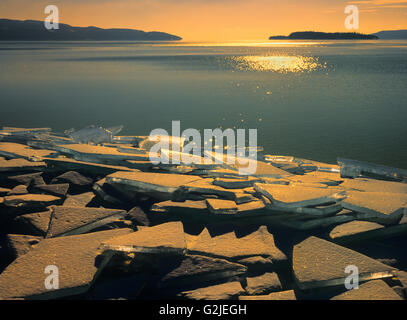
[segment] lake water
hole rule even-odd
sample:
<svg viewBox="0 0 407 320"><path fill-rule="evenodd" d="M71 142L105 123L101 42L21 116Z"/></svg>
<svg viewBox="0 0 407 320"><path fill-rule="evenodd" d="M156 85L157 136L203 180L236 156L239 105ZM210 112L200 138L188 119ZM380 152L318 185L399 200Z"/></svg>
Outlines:
<svg viewBox="0 0 407 320"><path fill-rule="evenodd" d="M270 42L211 43L81 42L0 42L0 126L38 127L49 126L58 132L73 127L78 129L90 124L109 126L122 124L126 127L122 134L147 135L154 128L171 129L171 120L181 120L181 129L194 128L258 128L258 144L264 147L266 153L288 155L334 163L337 157L342 157L407 168L407 41L352 41L344 42L322 41L268 41Z"/></svg>

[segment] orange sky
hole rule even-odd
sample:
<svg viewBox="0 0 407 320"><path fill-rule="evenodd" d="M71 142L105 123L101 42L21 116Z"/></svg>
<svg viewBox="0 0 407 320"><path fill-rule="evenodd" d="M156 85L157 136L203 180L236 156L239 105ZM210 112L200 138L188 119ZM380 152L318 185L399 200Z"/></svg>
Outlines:
<svg viewBox="0 0 407 320"><path fill-rule="evenodd" d="M60 11L60 22L78 26L87 26L92 25L105 28L116 27L132 28L147 31L163 31L181 36L184 40L193 41L215 40L219 41L246 40L265 40L271 35L288 34L294 31L301 31L310 30L331 32L336 31L347 31L344 26L345 15L344 10L346 5L351 4L357 5L360 11L359 32L366 33L373 33L381 30L400 29L407 29L407 0L365 0L356 1L328 0L147 0L30 0L0 0L0 18L43 20L46 15L44 11L45 6L51 4L57 5Z"/></svg>

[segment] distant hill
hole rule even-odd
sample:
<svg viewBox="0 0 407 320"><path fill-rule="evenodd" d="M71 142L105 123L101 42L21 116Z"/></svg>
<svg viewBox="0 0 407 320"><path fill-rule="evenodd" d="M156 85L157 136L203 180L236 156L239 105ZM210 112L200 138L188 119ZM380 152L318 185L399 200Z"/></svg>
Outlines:
<svg viewBox="0 0 407 320"><path fill-rule="evenodd" d="M130 41L134 40L155 41L163 40L167 41L182 40L182 38L177 36L162 32L147 32L131 29L105 29L94 27L74 27L67 24L59 24L59 29L53 30L47 30L44 25L43 21L28 20L22 21L18 20L0 19L0 41L50 41L54 40L77 41L89 40L90 41L118 41L123 40Z"/></svg>
<svg viewBox="0 0 407 320"><path fill-rule="evenodd" d="M375 35L369 35L357 33L338 33L340 32L332 33L319 32L309 31L303 32L296 32L292 33L288 36L273 36L269 37L269 40L277 40L282 39L299 40L299 39L306 40L375 40L379 38Z"/></svg>
<svg viewBox="0 0 407 320"><path fill-rule="evenodd" d="M380 39L385 40L392 40L403 39L407 39L407 30L390 30L386 31L382 31L372 34L378 36Z"/></svg>

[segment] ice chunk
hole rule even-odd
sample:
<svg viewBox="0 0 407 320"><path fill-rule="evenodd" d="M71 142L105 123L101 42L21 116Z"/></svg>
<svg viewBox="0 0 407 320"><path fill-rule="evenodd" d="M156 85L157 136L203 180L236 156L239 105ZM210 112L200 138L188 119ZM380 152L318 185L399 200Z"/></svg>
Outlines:
<svg viewBox="0 0 407 320"><path fill-rule="evenodd" d="M93 125L86 127L77 131L70 130L65 133L76 142L79 143L92 143L99 144L105 142L110 142L113 140L113 136L117 134L122 130L123 126L118 126L107 129Z"/></svg>
<svg viewBox="0 0 407 320"><path fill-rule="evenodd" d="M363 162L355 160L353 160L338 158L338 163L340 167L340 172L342 177L355 178L361 176L373 177L377 177L385 179L396 180L407 180L407 170L389 167L383 165L373 164L367 162Z"/></svg>
<svg viewBox="0 0 407 320"><path fill-rule="evenodd" d="M359 281L392 277L394 273L394 269L362 254L347 248L343 247L322 239L312 236L294 246L292 262L295 280L301 289L310 289L324 287L339 286L343 286L348 275L344 270L350 265L357 266L359 274Z"/></svg>

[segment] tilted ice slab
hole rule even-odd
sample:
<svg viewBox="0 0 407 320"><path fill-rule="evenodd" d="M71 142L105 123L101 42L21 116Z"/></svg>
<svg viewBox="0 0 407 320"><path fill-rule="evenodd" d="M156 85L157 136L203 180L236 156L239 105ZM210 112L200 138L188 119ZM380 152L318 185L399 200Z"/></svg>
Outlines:
<svg viewBox="0 0 407 320"><path fill-rule="evenodd" d="M397 224L399 222L407 208L407 194L388 193L376 192L370 192L348 191L347 194L347 198L341 201L341 205L346 209L356 212L356 216L358 220L363 220L380 223L380 224L387 225Z"/></svg>
<svg viewBox="0 0 407 320"><path fill-rule="evenodd" d="M395 269L357 252L322 239L312 236L294 246L293 252L292 263L295 280L301 289L310 289L324 287L339 286L343 286L349 274L344 272L348 266L357 267L359 275L359 281L392 277L394 274Z"/></svg>
<svg viewBox="0 0 407 320"><path fill-rule="evenodd" d="M315 206L333 203L344 199L346 196L343 191L339 193L337 189L325 188L319 188L303 187L299 185L291 186L292 185L270 184L260 184L256 183L254 186L255 190L261 193L269 199L274 206L289 208L298 207Z"/></svg>
<svg viewBox="0 0 407 320"><path fill-rule="evenodd" d="M149 253L167 253L183 255L186 250L186 243L183 226L182 222L170 222L151 227L145 227L138 231L122 236L117 237L104 242L102 246L105 251L113 251L132 253L130 252Z"/></svg>
<svg viewBox="0 0 407 320"><path fill-rule="evenodd" d="M118 184L132 191L151 194L155 196L171 199L174 192L180 187L193 181L202 180L199 176L184 175L176 174L169 174L145 172L128 172L120 171L107 176L106 178L106 182L112 184Z"/></svg>
<svg viewBox="0 0 407 320"><path fill-rule="evenodd" d="M341 176L346 177L354 178L362 175L369 176L373 176L385 178L395 180L407 180L407 170L389 167L383 165L373 164L366 162L361 162L361 161L338 158L338 163L340 167Z"/></svg>

